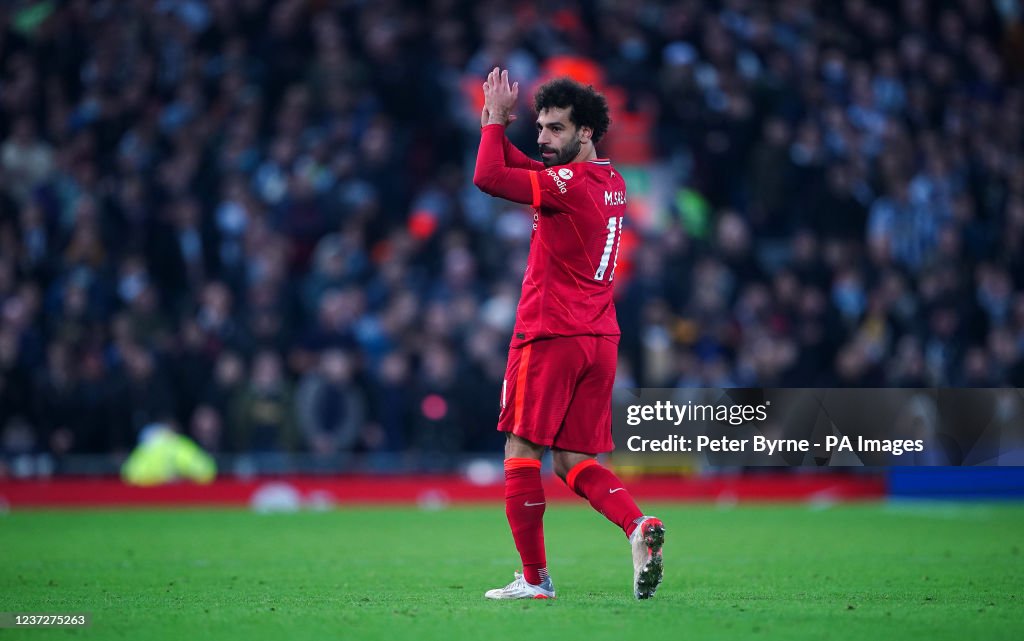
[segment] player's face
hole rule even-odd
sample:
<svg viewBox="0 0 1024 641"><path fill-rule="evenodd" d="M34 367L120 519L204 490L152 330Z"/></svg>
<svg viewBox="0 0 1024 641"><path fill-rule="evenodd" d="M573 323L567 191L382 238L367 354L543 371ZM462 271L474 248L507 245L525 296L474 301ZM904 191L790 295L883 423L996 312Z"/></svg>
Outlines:
<svg viewBox="0 0 1024 641"><path fill-rule="evenodd" d="M580 130L571 121L569 116L571 108L562 108L552 107L541 111L537 120L538 139L537 140L543 163L548 167L567 164L573 162L581 150Z"/></svg>

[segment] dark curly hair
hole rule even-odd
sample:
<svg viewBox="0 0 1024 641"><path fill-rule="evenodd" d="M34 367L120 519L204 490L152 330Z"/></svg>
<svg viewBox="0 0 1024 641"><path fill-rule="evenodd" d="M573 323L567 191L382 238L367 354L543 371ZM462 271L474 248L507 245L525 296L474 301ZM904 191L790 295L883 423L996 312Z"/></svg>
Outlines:
<svg viewBox="0 0 1024 641"><path fill-rule="evenodd" d="M588 127L592 129L592 142L597 143L607 131L611 122L606 98L590 85L585 86L578 82L569 78L556 78L545 83L537 91L534 100L534 109L539 114L542 110L550 108L571 108L569 115L571 122L578 127Z"/></svg>

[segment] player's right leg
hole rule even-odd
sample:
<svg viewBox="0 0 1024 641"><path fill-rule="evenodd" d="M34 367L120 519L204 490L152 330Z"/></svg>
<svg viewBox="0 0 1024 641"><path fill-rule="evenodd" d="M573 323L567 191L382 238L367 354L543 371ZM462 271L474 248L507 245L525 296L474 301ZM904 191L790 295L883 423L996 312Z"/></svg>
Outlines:
<svg viewBox="0 0 1024 641"><path fill-rule="evenodd" d="M522 573L515 572L513 581L504 587L488 590L484 597L495 600L528 599L555 599L555 591L550 578L546 578L540 585L533 585L526 581Z"/></svg>

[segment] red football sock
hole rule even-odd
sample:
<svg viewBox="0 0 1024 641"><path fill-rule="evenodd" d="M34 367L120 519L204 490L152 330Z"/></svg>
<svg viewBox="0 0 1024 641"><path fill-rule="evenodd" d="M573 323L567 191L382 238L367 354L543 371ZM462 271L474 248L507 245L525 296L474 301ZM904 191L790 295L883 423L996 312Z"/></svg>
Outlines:
<svg viewBox="0 0 1024 641"><path fill-rule="evenodd" d="M594 459L586 459L572 468L566 476L566 484L576 493L589 501L592 507L612 522L621 527L628 538L637 526L636 520L642 517L642 513L629 493L615 474L603 467Z"/></svg>
<svg viewBox="0 0 1024 641"><path fill-rule="evenodd" d="M506 513L517 549L522 559L524 577L530 584L539 585L547 575L543 528L543 517L546 503L540 472L541 464L539 460L524 458L509 458L504 463L506 480L505 487Z"/></svg>

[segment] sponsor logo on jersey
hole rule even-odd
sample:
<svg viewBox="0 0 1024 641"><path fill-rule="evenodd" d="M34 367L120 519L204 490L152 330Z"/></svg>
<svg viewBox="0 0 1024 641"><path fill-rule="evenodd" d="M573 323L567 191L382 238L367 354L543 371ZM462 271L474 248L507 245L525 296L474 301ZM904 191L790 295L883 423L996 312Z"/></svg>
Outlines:
<svg viewBox="0 0 1024 641"><path fill-rule="evenodd" d="M559 176L554 170L549 168L545 173L549 175L553 180L555 184L559 189L560 193L565 194L567 190L567 185Z"/></svg>
<svg viewBox="0 0 1024 641"><path fill-rule="evenodd" d="M565 180L570 180L574 175L572 170L568 168L562 168L558 170L558 176Z"/></svg>
<svg viewBox="0 0 1024 641"><path fill-rule="evenodd" d="M604 191L604 197L605 205L625 205L626 203L625 191Z"/></svg>

